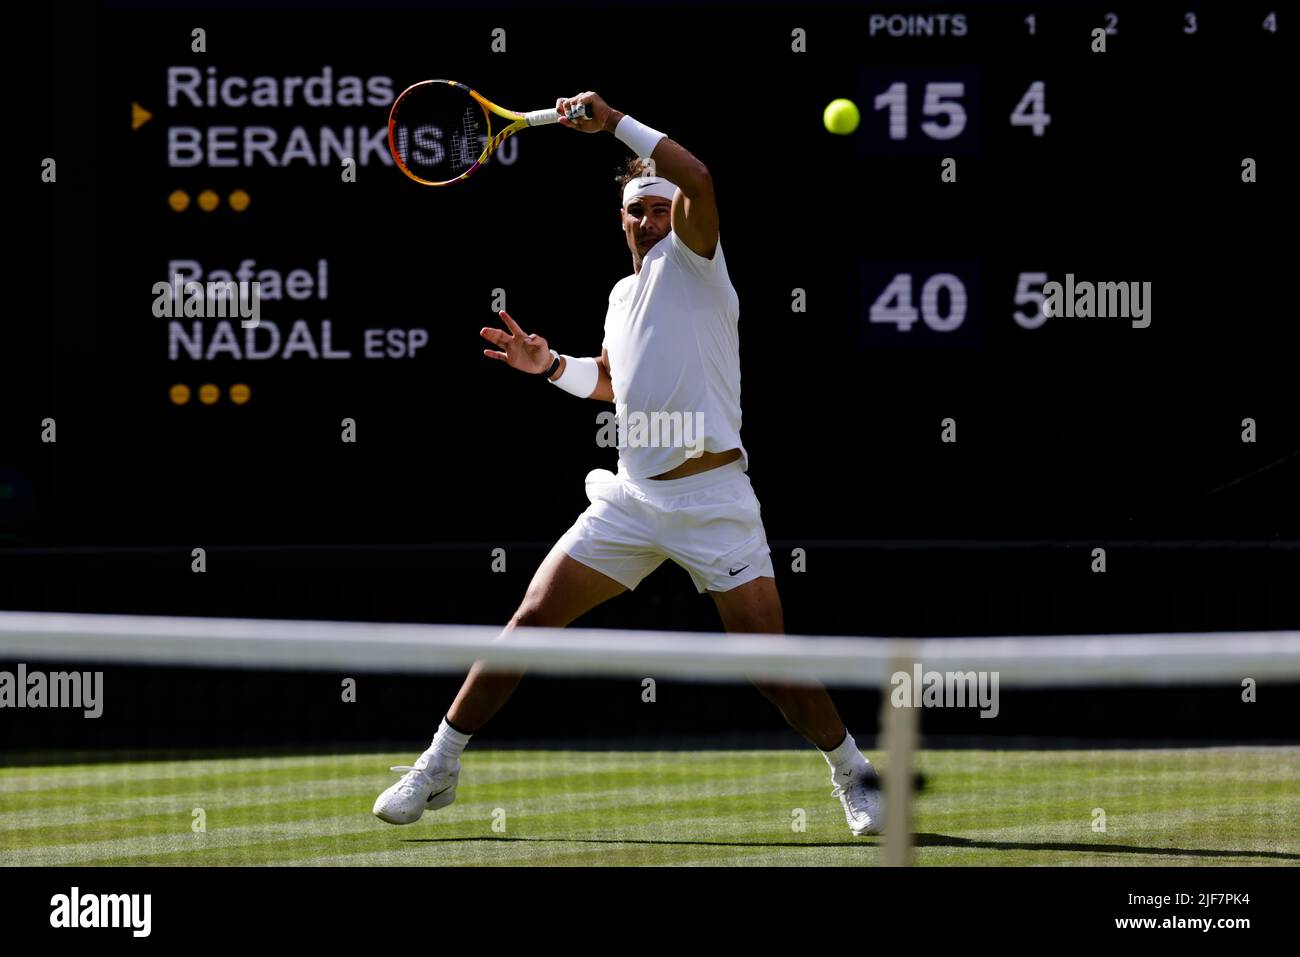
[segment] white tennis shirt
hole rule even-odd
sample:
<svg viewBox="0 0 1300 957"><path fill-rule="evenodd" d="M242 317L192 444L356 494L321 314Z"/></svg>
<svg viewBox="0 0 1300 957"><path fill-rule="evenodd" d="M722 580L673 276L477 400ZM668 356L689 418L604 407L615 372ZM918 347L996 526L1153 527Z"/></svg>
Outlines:
<svg viewBox="0 0 1300 957"><path fill-rule="evenodd" d="M695 253L672 231L645 256L640 272L620 280L610 293L603 346L608 351L619 432L619 473L635 479L657 475L677 467L700 451L720 452L739 447L746 470L749 460L740 440L741 418L738 318L740 301L728 275L720 240L711 261Z"/></svg>

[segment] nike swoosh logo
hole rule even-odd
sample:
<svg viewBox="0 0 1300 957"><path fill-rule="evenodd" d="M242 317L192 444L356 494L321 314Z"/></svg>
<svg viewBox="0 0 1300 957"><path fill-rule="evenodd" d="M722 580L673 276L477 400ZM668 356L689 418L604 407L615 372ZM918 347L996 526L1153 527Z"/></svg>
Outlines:
<svg viewBox="0 0 1300 957"><path fill-rule="evenodd" d="M735 575L749 567L749 564L733 570L729 570L729 576L735 577Z"/></svg>
<svg viewBox="0 0 1300 957"><path fill-rule="evenodd" d="M449 790L455 785L449 785L436 793L430 795L426 802L426 803L430 802L435 798L439 796Z"/></svg>

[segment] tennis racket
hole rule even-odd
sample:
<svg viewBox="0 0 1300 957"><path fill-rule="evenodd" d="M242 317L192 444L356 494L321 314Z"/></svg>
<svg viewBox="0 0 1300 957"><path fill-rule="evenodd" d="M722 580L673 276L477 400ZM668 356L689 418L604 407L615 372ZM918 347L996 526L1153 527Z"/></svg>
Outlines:
<svg viewBox="0 0 1300 957"><path fill-rule="evenodd" d="M508 110L493 103L469 87L455 80L425 80L407 88L395 100L389 116L389 147L398 168L416 182L430 186L445 186L465 180L483 166L491 155L509 136L527 127L558 123L559 115L554 108L523 113ZM510 121L509 125L493 133L492 114ZM590 106L582 105L573 110L573 117L590 118Z"/></svg>

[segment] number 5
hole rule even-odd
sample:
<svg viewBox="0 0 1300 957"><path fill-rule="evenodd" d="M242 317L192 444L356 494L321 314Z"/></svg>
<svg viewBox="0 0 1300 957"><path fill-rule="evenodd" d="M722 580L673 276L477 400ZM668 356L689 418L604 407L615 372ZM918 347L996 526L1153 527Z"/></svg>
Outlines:
<svg viewBox="0 0 1300 957"><path fill-rule="evenodd" d="M1035 290L1031 287L1045 285L1048 279L1048 274L1040 272L1023 272L1019 274L1014 304L1018 306L1034 304L1031 312L1027 315L1019 311L1013 312L1013 318L1017 324L1026 329L1034 329L1042 326L1049 319L1044 306L1046 297L1041 289Z"/></svg>
<svg viewBox="0 0 1300 957"><path fill-rule="evenodd" d="M929 83L926 87L926 94L922 113L927 116L946 116L949 120L944 125L931 120L920 125L924 133L936 140L948 140L959 136L964 129L966 122L966 114L962 104L954 101L945 101L944 97L960 98L964 96L964 83Z"/></svg>

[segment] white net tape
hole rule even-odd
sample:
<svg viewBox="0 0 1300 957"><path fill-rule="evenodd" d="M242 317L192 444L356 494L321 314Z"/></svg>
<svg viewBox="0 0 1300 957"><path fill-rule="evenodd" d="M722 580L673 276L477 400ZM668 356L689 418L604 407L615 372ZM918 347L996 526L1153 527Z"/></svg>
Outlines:
<svg viewBox="0 0 1300 957"><path fill-rule="evenodd" d="M1300 631L926 639L852 638L575 629L516 629L503 641L500 627L485 626L0 612L0 656L163 665L335 669L387 672L458 671L479 660L503 667L566 675L621 675L643 673L697 680L800 679L865 686L885 685L900 659L950 671L997 670L1002 685L1043 686L1187 683L1241 680L1241 676L1282 679L1300 677Z"/></svg>

